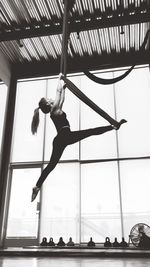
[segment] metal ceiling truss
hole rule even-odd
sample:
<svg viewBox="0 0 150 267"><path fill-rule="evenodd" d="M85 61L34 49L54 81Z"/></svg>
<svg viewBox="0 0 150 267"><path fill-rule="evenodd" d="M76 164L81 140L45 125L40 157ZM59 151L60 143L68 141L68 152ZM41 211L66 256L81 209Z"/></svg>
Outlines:
<svg viewBox="0 0 150 267"><path fill-rule="evenodd" d="M70 26L70 32L78 32L91 30L98 29L108 28L112 27L136 24L147 22L150 22L150 9L144 10L145 11L137 9L132 13L130 9L123 12L125 13L112 12L114 13L96 14L86 14L76 17L74 14L72 18L69 22ZM62 19L58 19L55 17L50 20L49 21L46 17L42 17L40 21L36 20L37 19L32 19L32 23L28 23L25 21L23 21L19 24L14 21L11 22L11 26L5 23L1 23L0 28L0 42L30 38L37 37L55 35L62 34Z"/></svg>

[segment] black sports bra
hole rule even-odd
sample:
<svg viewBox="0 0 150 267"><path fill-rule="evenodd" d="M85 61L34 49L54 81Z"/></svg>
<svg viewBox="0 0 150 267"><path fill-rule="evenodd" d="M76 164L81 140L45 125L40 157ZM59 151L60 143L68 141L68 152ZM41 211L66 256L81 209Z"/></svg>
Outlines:
<svg viewBox="0 0 150 267"><path fill-rule="evenodd" d="M62 114L56 115L52 113L51 116L50 116L57 130L58 133L62 127L66 126L70 127L69 121L68 121L66 117L66 113L64 111Z"/></svg>

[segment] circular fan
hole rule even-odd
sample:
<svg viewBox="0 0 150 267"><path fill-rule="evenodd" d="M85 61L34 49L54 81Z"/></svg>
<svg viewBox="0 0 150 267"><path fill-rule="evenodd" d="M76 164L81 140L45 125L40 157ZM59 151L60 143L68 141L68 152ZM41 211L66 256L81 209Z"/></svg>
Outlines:
<svg viewBox="0 0 150 267"><path fill-rule="evenodd" d="M140 245L143 239L143 235L147 237L149 240L150 238L150 228L147 224L141 223L137 223L139 224L134 225L131 230L130 233L130 237L132 242L136 247L140 247Z"/></svg>

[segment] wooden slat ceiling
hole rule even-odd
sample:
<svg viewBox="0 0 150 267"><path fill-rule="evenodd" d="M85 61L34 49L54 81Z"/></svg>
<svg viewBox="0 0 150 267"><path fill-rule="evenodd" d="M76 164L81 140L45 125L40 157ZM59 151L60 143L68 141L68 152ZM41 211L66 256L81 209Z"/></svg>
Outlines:
<svg viewBox="0 0 150 267"><path fill-rule="evenodd" d="M73 72L77 72L85 70L91 70L127 66L134 64L148 64L150 61L149 42L146 46L144 51L140 52L140 47L143 42L146 33L150 28L150 0L75 0L75 3L69 21L71 31L70 40L74 53L68 48L68 73ZM60 69L60 58L61 54L63 7L63 0L2 0L0 3L0 50L9 61L19 78L58 74Z"/></svg>

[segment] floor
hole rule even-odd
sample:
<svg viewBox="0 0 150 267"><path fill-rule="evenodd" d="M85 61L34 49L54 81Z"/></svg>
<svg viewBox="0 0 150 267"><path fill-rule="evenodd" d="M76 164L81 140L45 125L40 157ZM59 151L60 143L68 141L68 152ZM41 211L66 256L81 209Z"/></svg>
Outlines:
<svg viewBox="0 0 150 267"><path fill-rule="evenodd" d="M80 257L72 258L64 258L58 257L60 258L38 257L0 257L0 267L29 267L149 267L150 265L150 259L138 259L134 258L130 259L125 258L121 259L116 258L118 259L94 258L84 258Z"/></svg>
<svg viewBox="0 0 150 267"><path fill-rule="evenodd" d="M150 249L144 250L132 247L132 248L117 249L115 248L88 248L84 247L71 249L71 248L63 248L26 247L14 248L8 247L10 248L0 249L0 267L62 267L150 267Z"/></svg>
<svg viewBox="0 0 150 267"><path fill-rule="evenodd" d="M0 249L0 259L3 257L9 257L13 258L18 257L43 258L41 257L48 258L67 258L84 258L82 259L91 258L95 258L99 259L103 258L108 259L115 259L119 258L130 259L134 258L135 259L145 259L150 260L150 249L139 249L134 247L130 248L131 247L123 248L114 248L94 247L96 248L78 247L71 248L59 247L52 248L46 247L36 247L32 246L34 247L23 247L17 248L9 247L4 249Z"/></svg>

